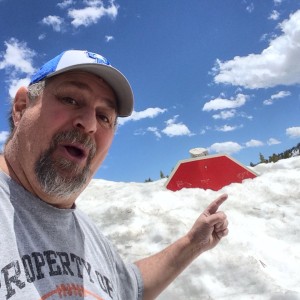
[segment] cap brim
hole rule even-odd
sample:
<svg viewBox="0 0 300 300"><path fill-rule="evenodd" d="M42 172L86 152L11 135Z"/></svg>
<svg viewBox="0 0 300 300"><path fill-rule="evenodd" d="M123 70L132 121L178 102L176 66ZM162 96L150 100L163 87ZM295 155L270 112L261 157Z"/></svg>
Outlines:
<svg viewBox="0 0 300 300"><path fill-rule="evenodd" d="M124 75L114 67L100 64L85 63L87 64L81 64L75 65L61 69L46 76L48 78L67 72L67 71L78 70L86 71L86 72L94 74L100 77L108 83L116 94L118 107L118 117L125 117L130 116L133 110L134 98L132 90L130 85L128 81Z"/></svg>

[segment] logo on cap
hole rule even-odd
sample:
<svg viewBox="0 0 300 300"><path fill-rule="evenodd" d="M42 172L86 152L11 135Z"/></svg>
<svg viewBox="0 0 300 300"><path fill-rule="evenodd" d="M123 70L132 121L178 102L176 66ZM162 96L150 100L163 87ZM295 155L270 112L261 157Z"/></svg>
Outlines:
<svg viewBox="0 0 300 300"><path fill-rule="evenodd" d="M110 65L110 64L107 60L107 59L100 55L96 53L91 52L87 52L88 57L95 60L95 63L99 64L103 64Z"/></svg>

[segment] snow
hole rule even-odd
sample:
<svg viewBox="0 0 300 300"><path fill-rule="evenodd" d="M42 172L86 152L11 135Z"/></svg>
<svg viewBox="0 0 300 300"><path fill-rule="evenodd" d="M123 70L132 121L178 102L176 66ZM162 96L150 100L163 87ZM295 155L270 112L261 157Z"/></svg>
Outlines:
<svg viewBox="0 0 300 300"><path fill-rule="evenodd" d="M258 178L245 180L242 184L234 183L218 191L195 189L185 189L175 192L165 189L165 179L149 183L133 183L113 182L94 179L77 201L77 205L91 217L103 233L109 237L125 260L134 261L159 251L186 233L199 215L209 203L222 193L226 193L230 196L220 209L227 213L229 221L229 235L221 241L217 247L203 254L186 269L158 298L167 300L192 299L226 299L235 300L248 299L289 300L300 299L300 156L257 166L252 169L259 174Z"/></svg>

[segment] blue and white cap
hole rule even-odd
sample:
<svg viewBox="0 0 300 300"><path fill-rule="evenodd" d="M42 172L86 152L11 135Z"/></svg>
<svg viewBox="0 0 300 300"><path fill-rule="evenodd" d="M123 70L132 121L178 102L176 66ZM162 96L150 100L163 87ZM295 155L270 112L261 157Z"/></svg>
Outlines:
<svg viewBox="0 0 300 300"><path fill-rule="evenodd" d="M98 54L87 51L77 50L67 50L46 63L33 75L29 85L33 84L47 78L49 78L67 71L76 70L86 71L87 72L92 73L100 77L109 84L116 94L118 107L118 115L121 117L126 117L132 114L133 108L133 93L130 84L124 75L118 70L110 65L107 59Z"/></svg>

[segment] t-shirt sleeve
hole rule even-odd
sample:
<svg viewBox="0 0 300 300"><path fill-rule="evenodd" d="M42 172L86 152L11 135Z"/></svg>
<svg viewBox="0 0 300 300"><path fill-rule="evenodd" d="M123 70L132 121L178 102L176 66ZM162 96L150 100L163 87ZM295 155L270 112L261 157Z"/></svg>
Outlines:
<svg viewBox="0 0 300 300"><path fill-rule="evenodd" d="M121 258L118 259L120 260L116 259L116 269L119 276L117 277L119 281L119 284L121 288L121 299L135 299L142 300L143 296L143 284L142 277L140 271L136 265L132 263L126 263L121 260Z"/></svg>
<svg viewBox="0 0 300 300"><path fill-rule="evenodd" d="M99 246L105 254L106 263L109 267L112 274L111 280L113 280L116 288L116 291L120 300L142 300L144 287L142 277L140 271L136 265L132 263L126 263L121 257L118 253L116 249L107 237L106 237L98 230L97 226L88 219L86 215L77 210L77 215L80 214L80 218L81 226L86 227L85 234L90 234L90 240L93 241L96 239Z"/></svg>
<svg viewBox="0 0 300 300"><path fill-rule="evenodd" d="M110 252L112 256L112 260L115 265L116 276L117 280L117 284L119 288L121 299L139 300L143 300L143 282L141 273L138 267L133 263L126 263L120 256L117 252L112 244L107 240L108 244L110 248Z"/></svg>

